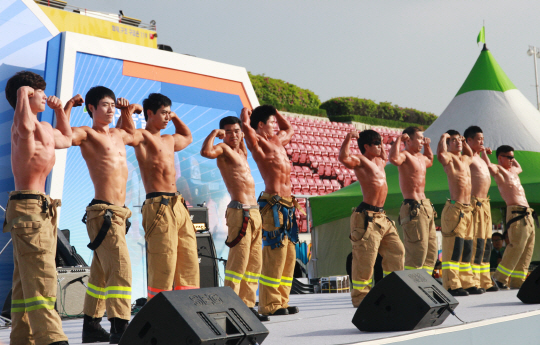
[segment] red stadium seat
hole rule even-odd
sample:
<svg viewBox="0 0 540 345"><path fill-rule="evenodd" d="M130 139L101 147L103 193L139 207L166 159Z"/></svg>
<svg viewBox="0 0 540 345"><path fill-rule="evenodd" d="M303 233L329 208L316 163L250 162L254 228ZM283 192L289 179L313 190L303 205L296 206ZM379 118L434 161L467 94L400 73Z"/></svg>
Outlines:
<svg viewBox="0 0 540 345"><path fill-rule="evenodd" d="M299 194L301 190L301 188L297 178L291 178L291 184L292 192L295 194Z"/></svg>
<svg viewBox="0 0 540 345"><path fill-rule="evenodd" d="M341 169L339 168L334 168L334 174L332 175L335 175L338 181L343 181L344 179L344 175Z"/></svg>
<svg viewBox="0 0 540 345"><path fill-rule="evenodd" d="M316 195L317 193L317 187L313 178L310 177L306 179L310 190L310 194L312 195Z"/></svg>
<svg viewBox="0 0 540 345"><path fill-rule="evenodd" d="M353 181L352 182L352 177L348 176L345 176L343 183L344 188L345 187L351 184Z"/></svg>
<svg viewBox="0 0 540 345"><path fill-rule="evenodd" d="M302 166L302 171L303 171L306 178L311 178L313 174L310 168L306 166Z"/></svg>
<svg viewBox="0 0 540 345"><path fill-rule="evenodd" d="M319 195L323 195L326 194L326 187L324 185L323 181L319 179L318 178L315 182L317 189Z"/></svg>
<svg viewBox="0 0 540 345"><path fill-rule="evenodd" d="M309 186L305 178L303 177L299 177L298 180L300 184L301 190L301 194L309 194Z"/></svg>
<svg viewBox="0 0 540 345"><path fill-rule="evenodd" d="M323 180L322 180L325 187L327 193L329 193L333 192L333 187L330 181L331 180L325 179Z"/></svg>
<svg viewBox="0 0 540 345"><path fill-rule="evenodd" d="M320 145L312 145L313 150L313 154L318 155L322 154L321 153L321 150L319 146Z"/></svg>
<svg viewBox="0 0 540 345"><path fill-rule="evenodd" d="M336 180L330 180L334 191L336 191L340 189L341 189L341 187L340 183Z"/></svg>

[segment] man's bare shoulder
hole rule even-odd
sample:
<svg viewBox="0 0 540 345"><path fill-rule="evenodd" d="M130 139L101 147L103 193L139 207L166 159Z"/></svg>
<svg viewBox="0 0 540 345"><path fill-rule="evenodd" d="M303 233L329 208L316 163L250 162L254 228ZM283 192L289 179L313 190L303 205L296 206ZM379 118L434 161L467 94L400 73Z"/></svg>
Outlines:
<svg viewBox="0 0 540 345"><path fill-rule="evenodd" d="M49 122L43 121L39 122L38 121L38 125L42 126L42 128L47 130L51 130L53 129L52 125Z"/></svg>

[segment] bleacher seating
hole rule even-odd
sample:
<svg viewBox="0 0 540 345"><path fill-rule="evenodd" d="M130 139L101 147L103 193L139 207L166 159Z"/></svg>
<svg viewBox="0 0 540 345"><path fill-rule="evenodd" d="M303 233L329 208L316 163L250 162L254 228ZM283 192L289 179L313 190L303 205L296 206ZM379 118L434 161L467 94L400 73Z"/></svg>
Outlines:
<svg viewBox="0 0 540 345"><path fill-rule="evenodd" d="M294 194L311 195L324 195L338 190L349 185L357 180L353 170L347 168L339 162L339 153L341 145L348 132L356 127L352 124L331 122L315 119L309 119L298 117L287 117L292 125L295 133L290 143L285 147L292 164L291 173L291 186ZM372 128L381 134L383 144L388 154L392 143L398 135L401 135L401 131L387 128ZM297 211L298 224L301 232L308 232L306 217ZM361 154L356 141L354 139L351 143L351 154ZM305 199L299 198L299 204L305 205Z"/></svg>

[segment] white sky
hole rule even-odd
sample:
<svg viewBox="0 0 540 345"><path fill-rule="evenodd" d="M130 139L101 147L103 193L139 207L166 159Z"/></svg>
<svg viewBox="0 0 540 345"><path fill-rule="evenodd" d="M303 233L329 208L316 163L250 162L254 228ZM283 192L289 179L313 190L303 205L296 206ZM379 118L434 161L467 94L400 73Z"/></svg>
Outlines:
<svg viewBox="0 0 540 345"><path fill-rule="evenodd" d="M532 103L536 104L533 58L526 54L529 44L540 46L540 0L461 0L445 1L433 0L339 1L275 0L269 1L249 0L144 0L67 0L69 5L85 7L91 10L117 13L121 8L126 16L135 17L148 24L153 19L157 21L158 43L170 45L176 52L245 67L250 72L284 80L313 91L324 101L337 96L352 96L390 102L405 107L410 107L440 115L457 92L477 59L481 48L476 45L476 39L485 19L487 45L502 68L517 87Z"/></svg>

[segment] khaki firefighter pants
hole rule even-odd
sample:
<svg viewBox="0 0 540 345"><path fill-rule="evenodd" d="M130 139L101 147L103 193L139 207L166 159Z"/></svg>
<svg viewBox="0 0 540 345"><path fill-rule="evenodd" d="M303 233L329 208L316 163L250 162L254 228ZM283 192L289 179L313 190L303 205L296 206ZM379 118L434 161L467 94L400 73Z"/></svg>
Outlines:
<svg viewBox="0 0 540 345"><path fill-rule="evenodd" d="M264 246L262 252L263 257L261 274L259 280L259 314L268 315L273 313L279 309L288 307L289 297L293 279L294 269L296 262L296 248L294 243L285 235L283 240L280 246L273 249L269 246ZM274 231L280 228L275 227L273 211L270 207L265 211L261 209L262 227L264 231ZM280 203L287 207L293 207L296 200L292 197L285 197L281 199ZM263 192L261 199L272 198L269 194ZM283 224L283 214L279 212L279 216L280 224Z"/></svg>
<svg viewBox="0 0 540 345"><path fill-rule="evenodd" d="M57 274L55 261L57 240L57 207L61 205L60 200L54 200L39 191L25 190L10 193L10 197L25 194L39 195L40 199L9 200L5 219L4 232L10 232L13 244L14 271L13 275L11 312L12 322L12 330L10 336L10 345L44 345L68 339L62 330L62 325L60 317L54 308L56 300L57 284Z"/></svg>
<svg viewBox="0 0 540 345"><path fill-rule="evenodd" d="M110 210L113 214L110 227L100 246L95 249L91 265L87 291L85 297L83 310L84 314L93 318L101 318L106 310L108 319L115 318L130 320L131 316L131 285L132 281L131 264L126 241L126 221L131 215L131 211L127 208L114 205L96 204L86 208L87 216L86 222L88 234L91 242L93 242L101 229L106 211Z"/></svg>
<svg viewBox="0 0 540 345"><path fill-rule="evenodd" d="M512 288L520 288L527 276L529 266L533 252L535 240L535 226L533 216L532 218L533 209L520 206L508 206L506 220L507 224L513 218L519 217L521 215L513 212L527 212L528 214L524 218L512 223L508 229L508 233L510 244L506 246L502 259L498 266L493 278L500 282L510 286Z"/></svg>
<svg viewBox="0 0 540 345"><path fill-rule="evenodd" d="M492 242L491 238L492 234L492 226L490 202L489 198L478 198L472 195L471 204L473 208L472 214L473 222L473 250L471 262L472 270L473 274L474 286L486 289L486 290L492 287L493 283L491 279L490 268L490 258L492 247Z"/></svg>
<svg viewBox="0 0 540 345"><path fill-rule="evenodd" d="M441 222L442 227L441 231L443 236L442 243L442 257L443 285L445 289L457 289L462 288L467 289L474 286L473 276L470 262L472 258L473 237L472 214L472 207L458 202L452 203L449 199L445 205L442 213Z"/></svg>
<svg viewBox="0 0 540 345"><path fill-rule="evenodd" d="M404 257L405 249L399 237L394 223L387 218L385 212L378 212L368 211L358 212L354 211L351 217L351 231L350 238L352 246L353 259L352 264L352 276L351 293L352 303L354 307L358 307L371 288L372 282L373 269L378 252L383 258L382 264L384 277L394 271L399 271L404 269Z"/></svg>
<svg viewBox="0 0 540 345"><path fill-rule="evenodd" d="M230 248L226 268L224 285L232 288L244 302L247 306L251 308L255 306L257 288L262 266L262 221L257 204L254 208L247 210L250 217L245 229L245 235L237 244ZM243 227L244 222L243 209L231 208L227 208L226 215L228 230L228 234L227 243L231 244L238 236Z"/></svg>
<svg viewBox="0 0 540 345"><path fill-rule="evenodd" d="M402 203L400 210L400 223L403 229L404 235L405 259L405 270L420 269L424 269L428 274L432 275L438 255L435 222L436 214L429 199L423 199L412 205L409 203Z"/></svg>
<svg viewBox="0 0 540 345"><path fill-rule="evenodd" d="M200 277L196 233L188 211L184 205L184 200L180 194L175 196L158 196L146 200L142 208L143 224L145 231L145 238L147 242L148 278L148 299L163 291L177 290L196 289L200 287Z"/></svg>

